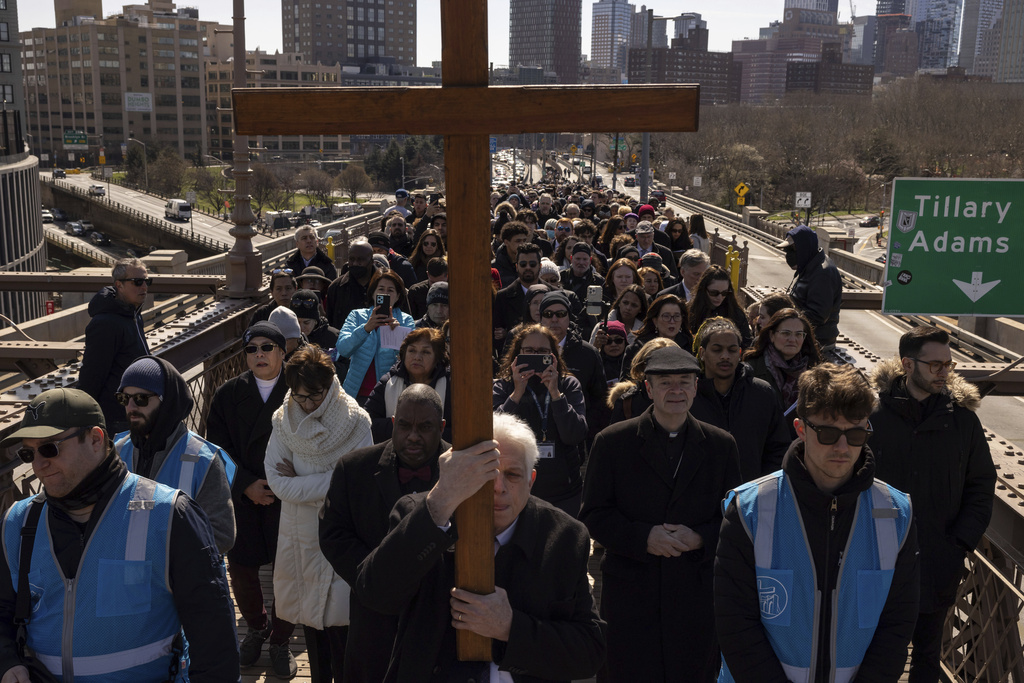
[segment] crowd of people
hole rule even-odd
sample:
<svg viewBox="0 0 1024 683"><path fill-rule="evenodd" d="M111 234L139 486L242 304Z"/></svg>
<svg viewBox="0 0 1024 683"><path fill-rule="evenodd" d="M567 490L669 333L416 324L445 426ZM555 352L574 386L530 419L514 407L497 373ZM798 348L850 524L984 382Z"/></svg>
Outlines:
<svg viewBox="0 0 1024 683"><path fill-rule="evenodd" d="M491 332L493 439L459 450L451 449L453 381L448 336L447 221L442 198L400 190L377 230L353 243L337 269L304 226L285 265L270 273L269 302L255 310L241 339L246 371L217 387L197 433L187 426L195 404L177 368L148 352L139 312L151 282L143 261L125 260L91 305L80 389L48 390L30 402L21 427L4 440L36 474L45 493L15 504L5 517L0 575L0 669L3 683L27 683L32 669L64 680L233 682L268 651L271 672L286 680L298 672L290 641L301 625L314 682L563 681L896 681L913 642L910 681L937 682L942 626L964 570L964 554L978 544L991 516L995 471L976 411L979 392L956 375L945 331L914 327L872 375L826 361L837 338L841 291L838 273L806 226L796 226L779 245L796 274L791 287L744 308L729 272L711 262L705 220L588 187L505 188L491 195L492 263L493 298ZM480 596L454 587L455 508L484 485L494 487L495 593ZM460 629L493 639L490 662L460 662L454 641ZM586 572L592 552L601 556L602 597L597 608ZM272 564L274 599L265 599L259 572ZM237 638L229 582L246 631Z"/></svg>

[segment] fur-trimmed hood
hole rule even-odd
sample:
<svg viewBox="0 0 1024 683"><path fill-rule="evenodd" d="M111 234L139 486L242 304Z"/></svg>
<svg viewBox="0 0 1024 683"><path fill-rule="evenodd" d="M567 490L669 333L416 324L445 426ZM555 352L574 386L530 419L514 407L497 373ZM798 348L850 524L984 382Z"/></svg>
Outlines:
<svg viewBox="0 0 1024 683"><path fill-rule="evenodd" d="M977 387L955 372L950 372L947 384L950 397L955 404L972 411L977 411L981 403L981 394ZM889 392L894 381L900 377L905 376L899 356L878 362L870 376L870 380L874 388L881 394Z"/></svg>
<svg viewBox="0 0 1024 683"><path fill-rule="evenodd" d="M617 400L621 398L625 398L630 391L638 391L639 388L635 381L621 381L610 387L607 398L607 406L611 409L613 409Z"/></svg>

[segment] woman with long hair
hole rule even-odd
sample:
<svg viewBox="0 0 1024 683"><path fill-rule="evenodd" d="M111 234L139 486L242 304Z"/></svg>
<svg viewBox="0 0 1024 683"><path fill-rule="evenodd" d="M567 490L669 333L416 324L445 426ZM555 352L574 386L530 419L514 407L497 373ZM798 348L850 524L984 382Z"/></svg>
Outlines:
<svg viewBox="0 0 1024 683"><path fill-rule="evenodd" d="M350 588L335 571L320 550L318 531L318 513L324 501L335 466L346 453L372 444L369 417L348 394L342 391L330 356L316 346L306 346L297 350L284 367L284 379L289 388L283 404L272 416L273 429L265 455L267 485L282 504L273 577L277 618L303 625L311 669L311 679L319 683L341 683L348 628Z"/></svg>
<svg viewBox="0 0 1024 683"><path fill-rule="evenodd" d="M609 258L614 258L610 250L612 241L616 236L625 233L625 224L622 218L618 215L614 215L607 219L604 224L603 229L598 240L598 249Z"/></svg>
<svg viewBox="0 0 1024 683"><path fill-rule="evenodd" d="M404 389L413 384L427 384L436 391L441 398L444 409L445 426L441 438L451 442L451 393L449 388L451 382L449 360L445 339L439 328L419 328L408 334L402 342L398 353L399 359L393 367L379 379L377 385L370 394L364 407L371 418L374 444L391 439L393 427L392 419L396 410L398 398Z"/></svg>
<svg viewBox="0 0 1024 683"><path fill-rule="evenodd" d="M419 282L427 279L427 266L431 258L437 257L446 258L446 250L444 241L438 231L432 228L424 231L414 248L409 261L416 273Z"/></svg>
<svg viewBox="0 0 1024 683"><path fill-rule="evenodd" d="M580 445L587 437L586 406L579 381L570 374L560 354L557 340L549 330L539 325L527 325L514 337L493 384L493 407L495 411L515 415L531 426L541 453L536 465L537 477L531 493L574 516L578 515L582 492ZM538 366L531 366L524 354L538 360Z"/></svg>
<svg viewBox="0 0 1024 683"><path fill-rule="evenodd" d="M368 307L351 311L341 329L336 347L338 355L349 359L351 363L342 388L350 395L364 403L380 378L391 368L397 358L397 350L381 345L381 328L388 327L393 330L399 326L414 328L415 322L407 312L408 304L404 282L393 270L378 270L371 278L368 285ZM390 309L385 311L378 310L375 302L378 295L387 296L390 302Z"/></svg>
<svg viewBox="0 0 1024 683"><path fill-rule="evenodd" d="M710 243L708 234L705 225L705 221L703 215L698 213L691 215L689 225L689 236L693 246L710 255Z"/></svg>
<svg viewBox="0 0 1024 683"><path fill-rule="evenodd" d="M692 241L688 233L686 222L683 218L672 217L667 220L664 230L670 241L670 248L673 252L679 253L694 247Z"/></svg>
<svg viewBox="0 0 1024 683"><path fill-rule="evenodd" d="M608 315L608 321L617 321L623 324L627 333L627 344L632 344L636 339L636 333L642 327L646 317L649 305L647 296L640 285L632 284L627 287L618 297L612 305ZM601 325L597 325L591 337L591 344L600 349L604 342Z"/></svg>
<svg viewBox="0 0 1024 683"><path fill-rule="evenodd" d="M609 268L605 278L603 299L608 304L615 302L621 294L631 285L636 284L642 287L643 283L639 275L635 264L629 259L621 258L614 261Z"/></svg>
<svg viewBox="0 0 1024 683"><path fill-rule="evenodd" d="M566 268L571 266L571 259L572 249L576 243L582 241L579 237L570 234L559 243L554 255L554 262L560 268Z"/></svg>
<svg viewBox="0 0 1024 683"><path fill-rule="evenodd" d="M643 288L648 297L652 299L656 298L658 293L664 289L664 283L661 272L650 266L643 266L637 271L643 282Z"/></svg>
<svg viewBox="0 0 1024 683"><path fill-rule="evenodd" d="M666 294L657 298L649 307L644 323L636 334L636 339L627 350L623 359L623 374L629 370L632 359L644 344L653 339L660 337L671 339L683 349L690 352L692 341L692 337L688 330L687 321L687 307L681 298L672 294Z"/></svg>
<svg viewBox="0 0 1024 683"><path fill-rule="evenodd" d="M774 314L758 335L753 347L745 354L744 359L751 367L755 376L768 382L776 390L785 411L796 404L798 393L798 382L800 375L808 369L822 362L819 348L813 333L812 325L803 313L794 308L785 308Z"/></svg>
<svg viewBox="0 0 1024 683"><path fill-rule="evenodd" d="M715 317L723 317L735 323L742 336L742 344L744 348L749 348L753 340L745 311L738 303L728 271L717 265L711 265L701 276L689 302L688 318L689 330L694 336L705 320Z"/></svg>

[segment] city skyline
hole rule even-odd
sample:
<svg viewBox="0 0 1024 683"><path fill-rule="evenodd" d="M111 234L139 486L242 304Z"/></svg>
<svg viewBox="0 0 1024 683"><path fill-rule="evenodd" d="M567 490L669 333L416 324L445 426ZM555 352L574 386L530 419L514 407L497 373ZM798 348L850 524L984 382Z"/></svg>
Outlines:
<svg viewBox="0 0 1024 683"><path fill-rule="evenodd" d="M727 5L708 1L658 0L647 2L632 2L638 9L645 4L659 16L673 17L686 12L697 12L708 22L710 50L729 51L733 40L757 37L759 28L782 17L784 0L773 1L769 6L755 0L737 0ZM246 41L248 50L282 51L281 0L248 0L246 4ZM430 66L431 62L440 60L440 0L417 0L417 66ZM509 56L508 38L509 0L488 0L489 42L489 56L495 66L505 66ZM30 2L15 0L18 6L20 31L38 27L55 27L53 2ZM232 0L205 0L201 3L175 2L178 7L199 6L201 20L230 24L232 20ZM593 0L584 0L582 9L581 52L590 56ZM119 13L124 5L133 3L122 0L103 0L103 17ZM848 9L839 7L841 20L846 21Z"/></svg>

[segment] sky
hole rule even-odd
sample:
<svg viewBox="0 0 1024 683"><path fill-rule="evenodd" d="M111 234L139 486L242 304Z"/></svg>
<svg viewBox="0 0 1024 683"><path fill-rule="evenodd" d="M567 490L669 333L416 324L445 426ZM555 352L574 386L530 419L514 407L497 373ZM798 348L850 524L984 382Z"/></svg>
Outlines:
<svg viewBox="0 0 1024 683"><path fill-rule="evenodd" d="M658 16L673 17L685 12L699 12L708 24L710 50L729 51L733 39L756 38L760 27L767 26L770 21L781 19L784 0L734 0L727 2L704 0L685 2L681 0L633 0L637 8L646 3ZM247 49L259 48L271 53L282 48L280 0L248 0L245 4L247 17L246 34ZM417 61L418 66L430 66L433 61L440 60L440 0L418 0ZM488 0L489 38L490 60L497 66L506 66L508 61L508 30L509 0ZM19 9L19 30L40 27L55 27L55 18L51 0L13 0ZM232 16L232 0L178 0L177 7L199 6L201 19L230 24ZM584 0L582 10L582 53L589 55L593 0ZM104 16L120 12L124 4L139 4L143 1L103 0ZM840 7L840 20L845 20L845 8Z"/></svg>

